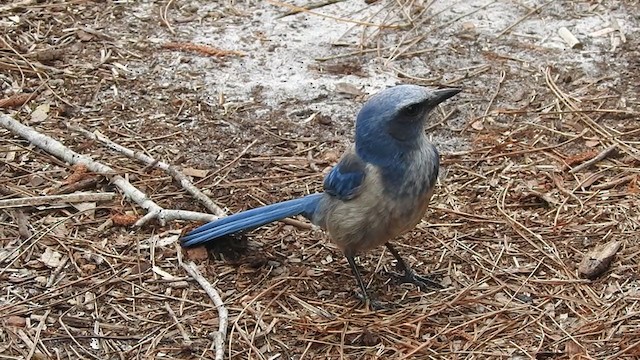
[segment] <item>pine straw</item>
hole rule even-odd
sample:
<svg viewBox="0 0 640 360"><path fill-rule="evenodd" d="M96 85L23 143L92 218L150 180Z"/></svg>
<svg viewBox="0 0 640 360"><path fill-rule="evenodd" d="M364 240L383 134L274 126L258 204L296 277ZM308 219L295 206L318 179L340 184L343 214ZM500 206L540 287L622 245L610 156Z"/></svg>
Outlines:
<svg viewBox="0 0 640 360"><path fill-rule="evenodd" d="M359 258L372 292L395 307L377 313L364 309L352 295L356 284L342 255L321 233L278 223L250 234L247 246L231 243L222 256L197 259L197 254L187 254L200 264L200 271L220 292L231 317L226 342L229 358L274 359L372 358L405 359L442 358L633 358L640 355L640 294L638 233L640 229L638 114L620 105L620 95L609 88L596 88L597 83L558 84L556 74L550 70L538 82L523 74L537 89L536 99L520 109L498 108L494 103L468 117L469 126L458 131L471 142L470 150L443 156L444 173L425 221L398 242L401 252L417 270L434 274L447 288L427 293L391 280L391 255L378 250ZM0 318L0 352L6 356L48 358L214 358L212 334L218 327L217 311L203 290L178 264L177 230L192 224L173 223L170 228L149 227L133 231L126 228L100 226L115 215L138 215L135 207L119 199L79 211L71 207L45 207L0 211ZM66 79L65 92L44 85L48 90L32 108L46 99L56 105L51 116L38 127L80 152L89 153L116 168L165 207L198 209L169 177L65 132L56 121L70 116L61 95L85 105L80 116L85 125L101 128L106 120L110 139L142 151L151 151L170 164L182 161L170 149L190 146L176 139L176 126L156 123L151 115L130 107L126 112L99 97L101 81L116 84L112 62L103 62L90 75L82 71L84 63L72 62L64 73L30 62L28 58L3 50L0 65L27 88L39 88L43 79ZM344 143L331 144L334 150L302 131L285 136L255 128L244 138L221 138L208 150L218 155L209 178L198 185L210 189L214 198L234 211L319 190L322 170L334 162ZM0 129L0 199L33 196L54 192L75 170ZM577 265L588 250L611 239L623 243L609 271L595 282L578 278ZM105 46L124 61L139 57L106 40L81 56L85 63L97 63L98 48ZM614 145L616 152L573 174L569 171ZM192 98L173 107L161 98L157 101L167 113L195 106ZM88 5L80 5L79 12L92 19L91 11L108 12ZM108 183L92 183L95 191L114 191ZM142 136L131 125L138 117L144 119ZM493 83L477 92L486 95L501 87ZM29 12L39 8L35 5L20 15L29 22ZM29 122L25 107L17 115ZM50 4L48 11L65 11ZM63 28L49 29L67 35Z"/></svg>

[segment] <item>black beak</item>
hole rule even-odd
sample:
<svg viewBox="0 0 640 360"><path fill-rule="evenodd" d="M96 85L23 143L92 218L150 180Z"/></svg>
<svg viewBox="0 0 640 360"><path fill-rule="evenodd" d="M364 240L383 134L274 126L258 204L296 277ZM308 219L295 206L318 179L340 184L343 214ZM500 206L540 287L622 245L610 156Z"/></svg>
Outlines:
<svg viewBox="0 0 640 360"><path fill-rule="evenodd" d="M429 105L433 106L434 107L439 104L452 97L462 91L462 89L456 88L447 88L443 89L440 89L433 91L433 95L429 101L428 100Z"/></svg>

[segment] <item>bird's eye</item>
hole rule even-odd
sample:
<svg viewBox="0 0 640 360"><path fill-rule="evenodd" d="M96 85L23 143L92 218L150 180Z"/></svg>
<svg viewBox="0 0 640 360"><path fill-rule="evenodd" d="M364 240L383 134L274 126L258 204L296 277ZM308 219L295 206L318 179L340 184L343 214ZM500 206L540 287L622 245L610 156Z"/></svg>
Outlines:
<svg viewBox="0 0 640 360"><path fill-rule="evenodd" d="M420 104L412 104L403 108L402 113L407 117L415 117L420 114L421 110L422 110Z"/></svg>

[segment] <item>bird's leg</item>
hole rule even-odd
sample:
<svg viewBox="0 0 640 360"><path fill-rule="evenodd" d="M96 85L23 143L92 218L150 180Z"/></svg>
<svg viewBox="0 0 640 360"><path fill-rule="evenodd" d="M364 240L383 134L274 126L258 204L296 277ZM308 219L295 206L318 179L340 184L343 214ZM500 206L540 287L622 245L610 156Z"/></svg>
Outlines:
<svg viewBox="0 0 640 360"><path fill-rule="evenodd" d="M438 283L424 276L418 275L408 266L394 247L388 242L384 244L391 253L397 261L397 268L404 273L403 281L408 283L412 283L419 287L422 290L429 289L427 288L436 289L442 289L443 287Z"/></svg>
<svg viewBox="0 0 640 360"><path fill-rule="evenodd" d="M371 299L367 291L366 285L363 281L359 271L356 265L355 260L353 256L346 256L349 264L356 278L359 288L360 286L361 294L356 292L357 297L363 302L370 305L374 310L379 310L385 307L379 302L375 300Z"/></svg>

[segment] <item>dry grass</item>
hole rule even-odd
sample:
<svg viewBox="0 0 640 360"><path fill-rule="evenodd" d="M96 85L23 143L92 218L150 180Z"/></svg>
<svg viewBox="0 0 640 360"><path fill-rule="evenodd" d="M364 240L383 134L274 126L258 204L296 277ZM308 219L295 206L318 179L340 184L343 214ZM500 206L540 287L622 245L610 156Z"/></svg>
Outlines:
<svg viewBox="0 0 640 360"><path fill-rule="evenodd" d="M443 155L444 172L427 219L397 243L414 268L434 274L447 288L427 294L389 279L391 256L381 250L360 257L371 291L396 307L378 312L366 310L352 295L356 284L341 253L320 233L294 225L275 224L221 245L212 252L194 251L183 254L200 265L200 272L219 290L229 312L227 357L247 359L311 359L536 358L611 359L640 357L640 267L638 263L640 223L640 143L637 71L629 70L617 88L610 86L607 79L567 79L567 74L550 67L534 76L523 66L489 66L486 62L470 69L451 69L455 76L445 79L440 75L430 79L396 68L409 81L425 84L462 84L468 92L444 107L460 106L465 127L451 126L446 111L436 115L436 129L468 140L468 150ZM320 189L323 169L332 164L344 146L342 129L323 130L322 134L275 119L260 127L242 121L244 109L216 108L176 87L165 91L157 81L121 76L125 64L156 55L159 50L128 33L115 34L109 22L129 10L124 4L33 1L0 13L3 22L10 15L20 16L22 26L0 38L0 69L6 99L25 93L14 116L81 152L106 162L164 207L203 211L162 171L151 169L68 132L60 123L69 121L100 130L119 143L172 164L212 169L196 184L233 212ZM176 240L185 223L130 229L126 220L107 227L108 220L141 217L140 210L123 199L79 206L45 206L0 210L0 358L214 358L212 333L218 328L218 311L203 290L180 266ZM100 192L115 191L112 185L75 169L0 129L0 200L57 193L68 184L84 181L84 188ZM424 54L419 34L412 30L433 20L427 8L390 2L386 14L357 22L378 23L383 20L393 27L362 29L363 51L341 53L347 59L377 55L388 60ZM577 277L577 268L585 252L612 239L623 244L609 270L594 282ZM209 127L235 120L245 131L242 136L230 136L223 126L207 134L178 126L184 113ZM161 26L158 20L136 29L141 38ZM620 56L635 61L638 41L630 38L629 50ZM32 116L38 104L51 104L45 119ZM109 95L114 91L126 91L132 98L114 103ZM431 25L434 31L465 20L465 13L449 22ZM504 65L503 53L488 51L486 57ZM529 84L525 95L513 100L523 83ZM193 149L193 144L207 139L207 148ZM162 8L165 23L171 2ZM378 41L396 36L394 44ZM207 152L211 156L199 162L198 156ZM154 109L166 114L160 122Z"/></svg>

